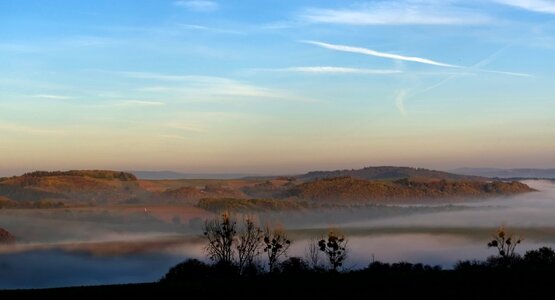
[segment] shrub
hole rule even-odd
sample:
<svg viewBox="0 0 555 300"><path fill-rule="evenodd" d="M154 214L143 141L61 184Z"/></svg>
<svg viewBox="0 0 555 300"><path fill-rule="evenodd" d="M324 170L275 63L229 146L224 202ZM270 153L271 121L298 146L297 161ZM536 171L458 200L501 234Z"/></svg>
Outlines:
<svg viewBox="0 0 555 300"><path fill-rule="evenodd" d="M291 257L286 260L282 262L281 263L279 267L281 272L284 274L301 274L305 273L310 272L310 268L307 262L301 258L297 257Z"/></svg>
<svg viewBox="0 0 555 300"><path fill-rule="evenodd" d="M168 272L159 282L177 282L185 280L206 278L211 275L211 266L208 265L196 259L189 259L184 262L177 265L171 268Z"/></svg>

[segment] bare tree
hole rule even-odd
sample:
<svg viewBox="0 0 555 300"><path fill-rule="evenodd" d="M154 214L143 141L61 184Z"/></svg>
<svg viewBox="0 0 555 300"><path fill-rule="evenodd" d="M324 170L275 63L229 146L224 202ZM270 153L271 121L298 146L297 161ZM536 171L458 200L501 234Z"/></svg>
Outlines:
<svg viewBox="0 0 555 300"><path fill-rule="evenodd" d="M309 242L309 243L305 251L305 258L312 269L316 269L320 268L320 249L318 245L318 241L314 239Z"/></svg>
<svg viewBox="0 0 555 300"><path fill-rule="evenodd" d="M260 255L260 249L262 248L263 232L255 223L251 217L244 218L244 220L241 228L238 235L236 247L238 259L239 272L242 274L246 266L251 266L256 256Z"/></svg>
<svg viewBox="0 0 555 300"><path fill-rule="evenodd" d="M504 227L502 225L494 235L492 240L488 243L488 247L497 248L500 258L511 258L515 256L515 250L518 244L522 242L521 238L512 234L507 233Z"/></svg>
<svg viewBox="0 0 555 300"><path fill-rule="evenodd" d="M279 227L272 229L268 226L266 226L264 232L264 252L266 252L268 256L268 264L270 272L274 272L278 265L279 259L284 256L285 256L291 244L291 240L289 240L284 230Z"/></svg>
<svg viewBox="0 0 555 300"><path fill-rule="evenodd" d="M325 253L328 258L329 263L332 270L336 272L343 264L347 256L347 241L343 235L330 230L328 233L327 240L325 238L321 239L318 243L319 250Z"/></svg>
<svg viewBox="0 0 555 300"><path fill-rule="evenodd" d="M209 258L216 263L230 265L233 263L234 254L234 250L232 246L237 234L236 227L236 221L227 213L223 213L220 217L210 220L206 220L203 229L204 235L208 241L208 243L205 249Z"/></svg>
<svg viewBox="0 0 555 300"><path fill-rule="evenodd" d="M223 213L221 216L214 219L205 221L203 231L208 243L205 249L209 258L217 264L233 265L238 268L239 273L242 274L247 266L252 266L255 258L260 254L261 249L267 254L270 273L275 271L281 258L285 256L291 243L283 229L279 228L272 229L267 225L263 231L259 228L253 219L249 217L245 218L240 227L237 224L236 220L227 213Z"/></svg>

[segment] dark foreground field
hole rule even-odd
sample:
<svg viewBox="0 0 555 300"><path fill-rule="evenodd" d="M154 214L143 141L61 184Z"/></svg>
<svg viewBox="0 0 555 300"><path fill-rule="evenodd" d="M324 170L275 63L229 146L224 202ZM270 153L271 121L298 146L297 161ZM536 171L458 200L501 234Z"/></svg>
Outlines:
<svg viewBox="0 0 555 300"><path fill-rule="evenodd" d="M0 291L0 299L100 299L104 298L137 299L288 299L296 298L315 299L385 299L402 297L406 299L548 299L553 298L555 291L553 287L555 271L404 271L400 271L382 271L376 272L364 271L339 274L326 273L318 274L305 274L271 275L248 278L209 278L192 279L176 283L151 283L124 285L78 287L51 289Z"/></svg>

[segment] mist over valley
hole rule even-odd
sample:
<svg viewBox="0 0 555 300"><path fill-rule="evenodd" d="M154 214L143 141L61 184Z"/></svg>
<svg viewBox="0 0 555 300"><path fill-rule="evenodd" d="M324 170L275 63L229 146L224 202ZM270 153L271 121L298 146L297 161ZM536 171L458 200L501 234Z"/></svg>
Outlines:
<svg viewBox="0 0 555 300"><path fill-rule="evenodd" d="M0 288L25 288L157 281L169 267L188 258L206 260L202 232L204 221L226 210L240 216L253 216L262 224L282 224L293 241L289 256L305 256L308 245L331 229L341 230L348 239L349 253L346 265L352 269L362 268L375 259L387 262L407 261L438 265L448 269L461 259L484 259L492 253L484 244L500 224L525 237L521 252L542 245L555 245L555 201L555 182L543 180L528 180L521 183L498 182L478 177L449 177L442 173L430 177L391 173L391 170L404 171L413 169L388 169L388 177L364 179L331 172L332 176L299 179L288 177L277 177L258 179L143 181L123 173L65 172L2 179L0 186L21 187L23 191L7 194L14 189L1 189L11 202L24 201L21 195L39 197L30 202L62 202L59 207L33 207L5 208L0 210L0 226L16 237L16 242L0 244ZM283 195L283 191L308 184L317 184L305 190L316 192L305 194L314 196L271 198L266 196ZM135 201L125 199L131 194L146 197ZM389 187L389 195L375 185ZM353 182L364 187L352 190ZM322 191L335 196L325 198ZM355 195L360 198L350 200L348 195ZM93 201L86 201L87 195L92 195ZM366 173L379 171L370 167ZM81 183L85 192L80 194ZM108 174L108 178L98 178Z"/></svg>

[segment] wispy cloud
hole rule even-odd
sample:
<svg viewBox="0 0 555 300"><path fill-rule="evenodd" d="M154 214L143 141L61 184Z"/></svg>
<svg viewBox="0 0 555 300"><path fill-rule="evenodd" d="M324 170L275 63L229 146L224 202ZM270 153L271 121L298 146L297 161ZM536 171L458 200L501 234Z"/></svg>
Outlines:
<svg viewBox="0 0 555 300"><path fill-rule="evenodd" d="M139 100L133 100L135 99L127 100L120 100L112 99L96 104L86 105L86 107L95 108L103 108L101 109L108 108L150 108L163 107L167 103L159 101ZM111 96L107 97L111 99Z"/></svg>
<svg viewBox="0 0 555 300"><path fill-rule="evenodd" d="M78 35L76 36L69 36L57 39L53 38L47 38L43 40L35 41L27 41L27 43L22 44L4 43L0 43L0 52L7 52L25 54L32 54L37 53L42 54L46 52L65 51L69 48L95 48L115 46L123 44L125 42L120 39L111 38L96 36L88 36Z"/></svg>
<svg viewBox="0 0 555 300"><path fill-rule="evenodd" d="M293 72L304 73L327 74L350 74L373 75L381 75L398 74L403 72L399 70L377 69L370 69L352 68L346 67L324 66L307 66L305 67L294 67L278 69L268 69L271 71L276 71Z"/></svg>
<svg viewBox="0 0 555 300"><path fill-rule="evenodd" d="M178 82L181 84L177 87L173 86L162 86L147 88L151 91L161 92L162 91L170 92L174 91L191 92L197 93L203 91L213 95L232 96L262 97L267 98L273 98L278 97L278 93L274 92L270 89L247 84L231 79L219 77L190 75L172 75L153 73L125 72L126 76L134 78L155 80L160 81Z"/></svg>
<svg viewBox="0 0 555 300"><path fill-rule="evenodd" d="M555 14L555 2L551 0L550 1L546 0L493 0L496 2L502 4L520 8L523 9L540 13Z"/></svg>
<svg viewBox="0 0 555 300"><path fill-rule="evenodd" d="M401 115L406 116L407 114L407 112L405 108L405 102L404 102L407 95L408 94L406 90L401 90L396 92L395 101L395 105L398 110L401 114Z"/></svg>
<svg viewBox="0 0 555 300"><path fill-rule="evenodd" d="M23 125L15 123L5 122L0 122L0 131L4 131L15 132L24 134L47 135L57 135L64 134L66 131L54 129L50 129L42 127Z"/></svg>
<svg viewBox="0 0 555 300"><path fill-rule="evenodd" d="M147 79L161 81L181 81L204 82L210 83L215 82L229 82L233 80L222 77L213 76L191 75L174 75L157 73L143 72L119 72L126 77L140 79Z"/></svg>
<svg viewBox="0 0 555 300"><path fill-rule="evenodd" d="M439 62L432 60L424 58L407 56L376 51L371 49L366 48L343 45L332 44L316 41L300 41L305 43L315 45L324 48L337 51L345 52L354 53L384 58L403 61L407 61L419 63L444 67L460 68L460 66Z"/></svg>
<svg viewBox="0 0 555 300"><path fill-rule="evenodd" d="M181 1L175 1L173 4L176 6L183 7L189 10L200 12L208 12L213 11L218 9L219 7L218 3L214 2L215 1L201 0L183 0Z"/></svg>
<svg viewBox="0 0 555 300"><path fill-rule="evenodd" d="M285 29L296 28L303 25L305 22L293 20L288 20L284 21L279 21L262 24L258 25L257 28L259 30L278 30Z"/></svg>
<svg viewBox="0 0 555 300"><path fill-rule="evenodd" d="M37 94L39 95L34 95L31 97L36 98L52 100L66 100L71 99L71 97L58 95L46 94Z"/></svg>
<svg viewBox="0 0 555 300"><path fill-rule="evenodd" d="M188 139L180 135L172 134L162 134L160 135L159 136L159 137L167 139L173 139L182 140L186 140Z"/></svg>
<svg viewBox="0 0 555 300"><path fill-rule="evenodd" d="M133 72L124 72L123 75L127 77L155 81L160 81L172 83L171 85L159 85L141 88L141 91L146 92L167 93L175 95L179 95L188 96L189 99L203 99L199 101L205 101L209 99L225 97L230 98L260 98L288 100L307 102L314 102L311 100L302 98L283 91L254 85L228 78L208 76L186 75L173 75L153 73Z"/></svg>
<svg viewBox="0 0 555 300"><path fill-rule="evenodd" d="M206 130L205 126L202 126L200 123L196 122L191 122L173 121L175 122L170 122L164 125L166 128L171 129L178 131L183 131L196 133L205 132Z"/></svg>
<svg viewBox="0 0 555 300"><path fill-rule="evenodd" d="M154 101L134 100L124 100L126 101L121 101L115 104L117 106L129 106L142 107L149 106L147 107L160 106L164 106L167 104L166 103L158 101Z"/></svg>
<svg viewBox="0 0 555 300"><path fill-rule="evenodd" d="M483 24L492 21L492 18L482 13L459 7L454 6L452 1L434 1L431 3L428 1L373 1L373 2L346 8L333 9L311 8L306 9L300 13L299 18L303 21L311 23L324 23L354 25L452 25Z"/></svg>
<svg viewBox="0 0 555 300"><path fill-rule="evenodd" d="M210 27L196 24L178 24L181 28L193 30L197 30L201 31L217 33L223 34L227 34L242 35L246 33L241 31L235 30L218 28L214 27Z"/></svg>
<svg viewBox="0 0 555 300"><path fill-rule="evenodd" d="M100 47L117 45L122 43L122 41L117 39L97 36L73 36L75 37L70 37L58 43L63 46L76 47Z"/></svg>
<svg viewBox="0 0 555 300"><path fill-rule="evenodd" d="M34 53L41 52L41 48L35 46L22 44L1 43L0 44L0 52L6 52L27 53Z"/></svg>

